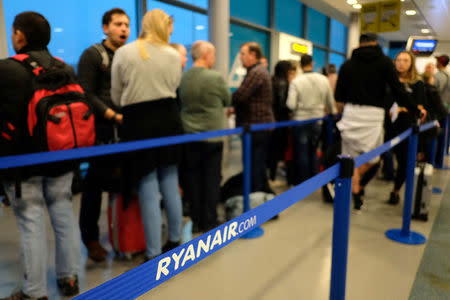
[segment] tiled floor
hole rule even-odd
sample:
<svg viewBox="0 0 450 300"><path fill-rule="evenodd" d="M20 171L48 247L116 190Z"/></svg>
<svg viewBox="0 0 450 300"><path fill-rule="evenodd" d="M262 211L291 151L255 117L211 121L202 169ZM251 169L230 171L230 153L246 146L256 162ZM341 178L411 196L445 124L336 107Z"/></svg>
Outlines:
<svg viewBox="0 0 450 300"><path fill-rule="evenodd" d="M262 226L265 232L262 237L251 240L238 240L141 297L141 299L259 299L328 299L329 295L333 207L321 200L320 190L281 213L279 220L268 222ZM375 179L366 189L366 204L359 215L352 212L347 279L347 299L408 299L426 245L416 246L408 246L396 243L385 238L384 233L387 229L401 227L402 206L392 207L384 203L393 184ZM0 298L7 296L13 290L19 288L20 270L19 237L14 217L10 208L0 208ZM138 265L141 259L130 261L115 261L111 252L108 261L102 264L95 264L86 257L86 252L83 246L80 255L80 288L85 291ZM412 229L428 236L430 232L442 198L441 194L432 196L429 222L412 222ZM56 289L53 258L54 254L53 235L49 229L48 276L48 286L50 299L61 299ZM239 140L232 142L232 149L224 176L227 177L238 172L240 168ZM433 179L433 185L445 190L449 182L449 171L436 170ZM102 213L101 222L101 242L110 249L106 229L106 213ZM79 196L74 196L74 212L78 216ZM285 186L277 184L277 191L283 190ZM102 209L106 211L106 198Z"/></svg>

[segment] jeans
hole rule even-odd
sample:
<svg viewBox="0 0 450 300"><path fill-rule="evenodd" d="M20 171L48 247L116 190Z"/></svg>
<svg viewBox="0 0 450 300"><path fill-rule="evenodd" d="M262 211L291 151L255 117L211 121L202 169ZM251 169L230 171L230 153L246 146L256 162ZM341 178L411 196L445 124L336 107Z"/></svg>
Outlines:
<svg viewBox="0 0 450 300"><path fill-rule="evenodd" d="M318 170L317 150L321 129L321 125L316 123L314 124L310 124L299 126L294 127L293 133L294 133L293 141L294 143L294 159L297 171L297 184L302 182L317 174Z"/></svg>
<svg viewBox="0 0 450 300"><path fill-rule="evenodd" d="M21 237L21 252L24 269L24 281L22 291L29 296L38 298L46 295L47 254L46 221L44 206L47 206L55 236L55 256L56 274L58 279L76 275L78 270L78 257L79 251L75 245L75 228L72 201L71 186L73 173L69 172L57 177L47 177L37 176L21 182L21 198L16 198L15 183L11 182L5 183L5 190L11 202L17 221Z"/></svg>
<svg viewBox="0 0 450 300"><path fill-rule="evenodd" d="M222 142L194 142L185 145L184 152L183 166L182 171L184 198L190 206L190 214L192 221L202 229L207 230L215 227L217 220L217 203L219 203L220 197L221 167L223 144Z"/></svg>
<svg viewBox="0 0 450 300"><path fill-rule="evenodd" d="M159 167L155 169L140 180L138 188L139 199L141 207L146 241L146 257L154 257L160 255L162 251L161 240L161 231L162 221L159 192L161 192L167 214L168 222L169 240L173 242L178 242L181 240L182 218L182 206L178 186L178 172L176 164L164 167Z"/></svg>

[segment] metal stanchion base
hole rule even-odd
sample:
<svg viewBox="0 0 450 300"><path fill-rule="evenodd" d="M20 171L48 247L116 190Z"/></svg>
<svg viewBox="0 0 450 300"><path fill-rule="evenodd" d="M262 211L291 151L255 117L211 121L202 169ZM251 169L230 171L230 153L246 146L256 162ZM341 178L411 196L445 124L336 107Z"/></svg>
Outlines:
<svg viewBox="0 0 450 300"><path fill-rule="evenodd" d="M432 192L434 194L441 194L442 193L442 189L435 187L433 187Z"/></svg>
<svg viewBox="0 0 450 300"><path fill-rule="evenodd" d="M257 238L263 235L264 234L264 230L260 227L258 227L248 233L242 236L241 238L246 239L250 239Z"/></svg>
<svg viewBox="0 0 450 300"><path fill-rule="evenodd" d="M421 234L416 232L411 231L409 235L403 235L401 229L393 229L386 231L385 235L390 239L397 242L405 244L414 245L424 244L426 242L426 238Z"/></svg>

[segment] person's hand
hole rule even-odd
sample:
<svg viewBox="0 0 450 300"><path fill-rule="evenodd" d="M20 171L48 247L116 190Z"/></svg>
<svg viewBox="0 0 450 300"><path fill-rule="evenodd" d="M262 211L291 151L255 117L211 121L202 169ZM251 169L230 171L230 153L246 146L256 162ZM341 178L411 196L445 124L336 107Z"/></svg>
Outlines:
<svg viewBox="0 0 450 300"><path fill-rule="evenodd" d="M229 116L235 112L235 111L234 107L231 107L227 109L226 114L227 117L231 117Z"/></svg>
<svg viewBox="0 0 450 300"><path fill-rule="evenodd" d="M123 114L116 114L115 117L115 121L114 119L115 123L116 123L120 125L123 123Z"/></svg>
<svg viewBox="0 0 450 300"><path fill-rule="evenodd" d="M420 113L419 114L419 118L421 123L423 124L425 121L427 115L427 111L422 107L423 108L419 108Z"/></svg>

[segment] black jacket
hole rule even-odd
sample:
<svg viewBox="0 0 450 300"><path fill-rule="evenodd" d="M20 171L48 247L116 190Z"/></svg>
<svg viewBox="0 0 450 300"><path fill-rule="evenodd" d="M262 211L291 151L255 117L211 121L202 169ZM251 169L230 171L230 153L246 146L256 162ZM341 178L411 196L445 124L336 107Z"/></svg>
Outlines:
<svg viewBox="0 0 450 300"><path fill-rule="evenodd" d="M378 46L367 46L358 48L353 51L351 59L346 61L341 67L338 78L335 95L336 101L361 105L366 105L384 108L387 106L385 102L386 96L386 84L390 88L399 105L405 107L414 112L418 110L408 97L408 95L399 81L397 73L391 60L383 54L382 49Z"/></svg>
<svg viewBox="0 0 450 300"><path fill-rule="evenodd" d="M429 114L429 119L433 119L440 120L444 119L447 115L447 110L443 104L439 92L435 86L430 84L426 83L425 88L428 104L426 108L428 110Z"/></svg>
<svg viewBox="0 0 450 300"><path fill-rule="evenodd" d="M98 50L93 46L86 49L81 56L78 65L78 81L83 88L91 104L94 108L96 125L96 139L99 144L109 143L113 140L114 136L113 126L114 122L104 118L105 111L110 108L119 113L119 108L114 105L111 99L110 88L111 90L111 66L114 54L115 53L102 42L109 57L109 65L105 70L102 64L102 58Z"/></svg>
<svg viewBox="0 0 450 300"><path fill-rule="evenodd" d="M16 129L16 134L13 153L2 153L2 149L0 149L0 156L24 154L32 152L31 149L33 149L27 127L28 104L34 92L32 86L33 74L21 63L11 59L4 59L0 61L0 117L9 121ZM20 179L25 179L31 176L58 176L74 168L75 162L64 162L62 163L56 163L20 168ZM28 54L35 58L40 65L45 68L50 66L52 57L47 49L37 49L26 46L17 54ZM10 172L1 172L6 178L10 179L15 169ZM75 76L72 68L68 65L64 66Z"/></svg>
<svg viewBox="0 0 450 300"><path fill-rule="evenodd" d="M287 80L276 78L272 78L273 94L273 106L274 116L276 121L285 121L289 119L289 110L286 105L287 97L288 95L289 83Z"/></svg>
<svg viewBox="0 0 450 300"><path fill-rule="evenodd" d="M179 135L183 133L183 130L178 106L175 98L164 98L125 106L122 108L124 117L121 138L122 141L132 141L162 137ZM181 151L180 145L173 145L134 152L124 155L124 176L125 193L143 177L156 168L180 163Z"/></svg>

